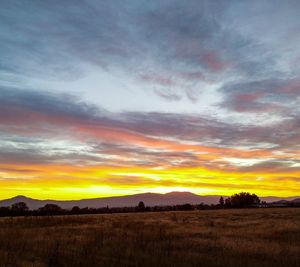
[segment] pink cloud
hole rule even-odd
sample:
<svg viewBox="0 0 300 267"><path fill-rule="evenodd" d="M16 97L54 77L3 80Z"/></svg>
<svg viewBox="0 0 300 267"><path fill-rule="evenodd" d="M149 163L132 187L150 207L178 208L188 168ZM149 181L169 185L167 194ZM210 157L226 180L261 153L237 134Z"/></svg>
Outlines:
<svg viewBox="0 0 300 267"><path fill-rule="evenodd" d="M276 92L281 93L291 94L298 93L300 92L300 80L298 79L294 79L296 80L292 80L285 85L277 88L276 91Z"/></svg>
<svg viewBox="0 0 300 267"><path fill-rule="evenodd" d="M212 71L217 72L225 70L228 66L221 58L217 52L213 51L211 51L204 53L201 57L201 61Z"/></svg>
<svg viewBox="0 0 300 267"><path fill-rule="evenodd" d="M258 101L266 94L262 92L252 92L250 93L242 93L235 96L232 101L232 106L235 111L240 112L267 112L278 111L282 109L283 108L279 105L272 103L265 103Z"/></svg>

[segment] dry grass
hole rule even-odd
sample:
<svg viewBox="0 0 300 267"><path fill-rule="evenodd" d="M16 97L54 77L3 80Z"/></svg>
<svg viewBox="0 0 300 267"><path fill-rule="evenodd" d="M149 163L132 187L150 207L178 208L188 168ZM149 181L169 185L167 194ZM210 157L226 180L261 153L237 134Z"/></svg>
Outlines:
<svg viewBox="0 0 300 267"><path fill-rule="evenodd" d="M103 266L107 267L114 266L118 267L129 266L145 267L152 266L258 266L263 267L292 266L300 266L300 209L285 208L287 209L264 209L174 212L126 214L43 217L9 218L0 218L0 267L56 267Z"/></svg>

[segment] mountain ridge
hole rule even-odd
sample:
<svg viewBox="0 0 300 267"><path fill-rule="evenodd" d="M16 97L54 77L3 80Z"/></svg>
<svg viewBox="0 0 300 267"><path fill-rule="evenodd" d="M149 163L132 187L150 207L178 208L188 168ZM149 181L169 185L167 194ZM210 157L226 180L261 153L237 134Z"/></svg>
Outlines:
<svg viewBox="0 0 300 267"><path fill-rule="evenodd" d="M75 206L82 208L86 207L95 208L99 208L108 206L111 207L129 207L136 206L139 201L143 201L146 206L161 206L185 204L187 203L192 204L198 204L202 203L207 204L217 204L221 195L209 195L203 196L188 192L171 192L163 194L146 192L138 194L121 196L104 197L96 198L91 198L76 200L55 200L51 199L41 200L19 195L8 199L0 200L0 206L10 206L15 203L20 202L25 202L30 209L37 209L47 204L55 204L65 209L70 209ZM268 196L270 197L261 197L260 199L267 202L292 201L300 201L300 196L282 198L280 197ZM226 198L228 196L222 196Z"/></svg>

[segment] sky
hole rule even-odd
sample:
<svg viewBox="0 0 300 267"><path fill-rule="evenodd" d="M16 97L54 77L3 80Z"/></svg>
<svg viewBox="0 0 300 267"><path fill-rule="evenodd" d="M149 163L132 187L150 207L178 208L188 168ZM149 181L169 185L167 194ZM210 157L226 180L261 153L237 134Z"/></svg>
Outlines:
<svg viewBox="0 0 300 267"><path fill-rule="evenodd" d="M244 190L263 196L297 196L300 192L300 1L258 0L249 1L231 0L222 1L128 0L83 0L47 1L31 0L25 1L5 0L0 2L0 199L21 195L42 199L75 199L133 194L147 192L164 193L174 191L188 191L202 195L230 195Z"/></svg>

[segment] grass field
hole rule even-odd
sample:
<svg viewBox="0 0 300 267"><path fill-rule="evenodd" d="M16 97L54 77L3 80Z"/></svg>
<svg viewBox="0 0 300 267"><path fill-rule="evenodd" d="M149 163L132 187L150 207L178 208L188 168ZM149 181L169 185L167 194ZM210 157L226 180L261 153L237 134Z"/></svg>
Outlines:
<svg viewBox="0 0 300 267"><path fill-rule="evenodd" d="M283 266L287 267L300 266L300 209L287 208L283 209L259 209L177 212L142 213L95 215L83 215L48 217L38 217L0 218L0 267L45 267L64 266L73 267L84 266L88 267L101 266L135 266L139 267L156 266L252 266Z"/></svg>

